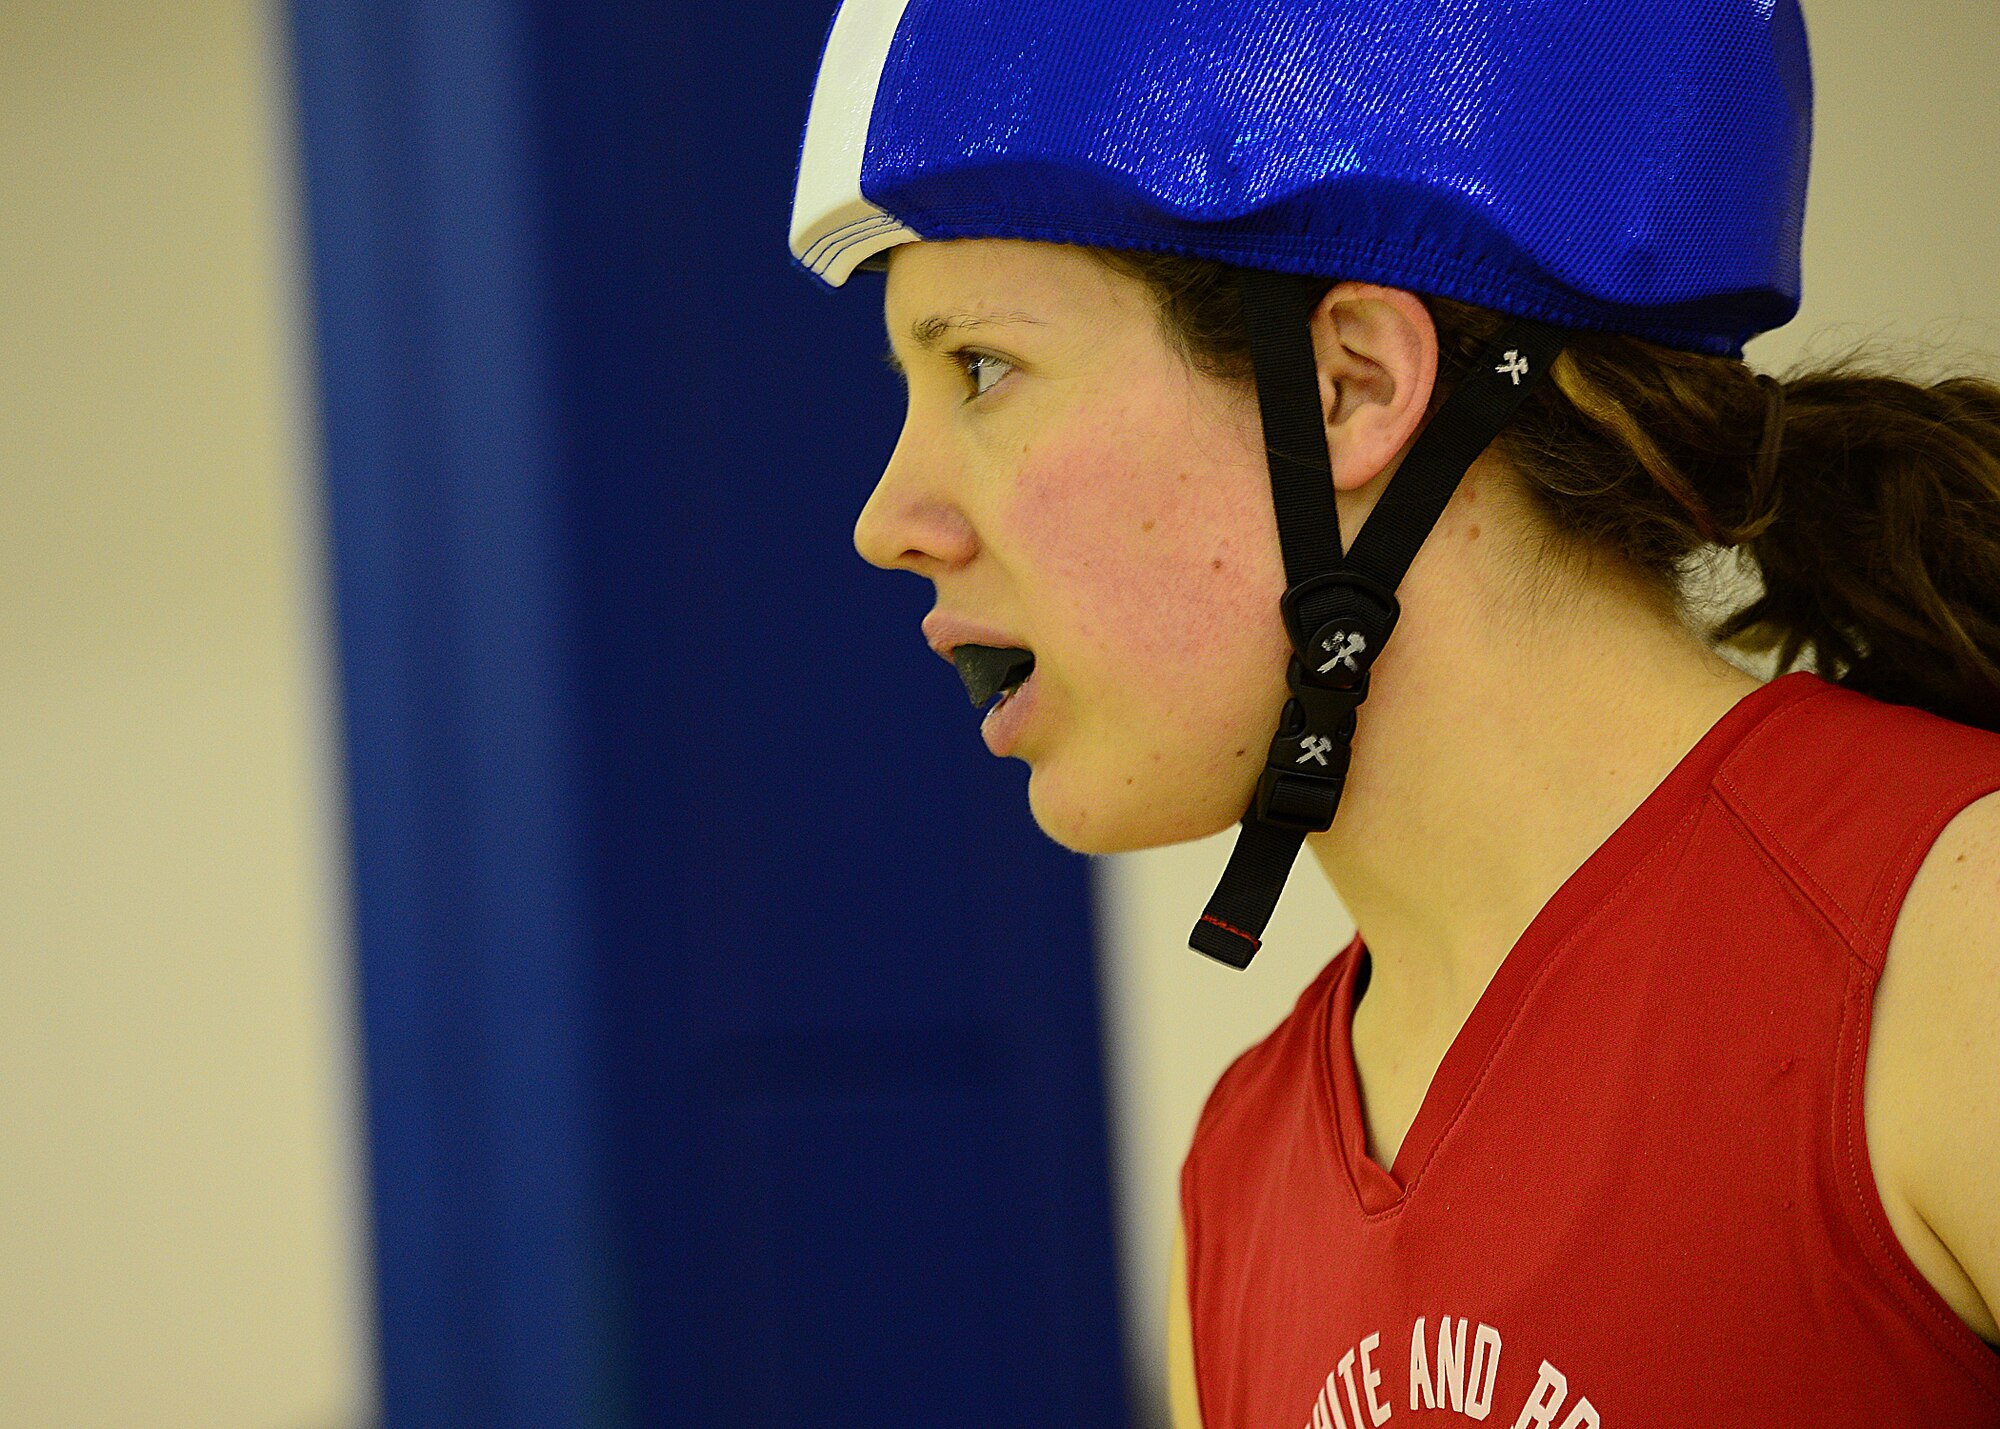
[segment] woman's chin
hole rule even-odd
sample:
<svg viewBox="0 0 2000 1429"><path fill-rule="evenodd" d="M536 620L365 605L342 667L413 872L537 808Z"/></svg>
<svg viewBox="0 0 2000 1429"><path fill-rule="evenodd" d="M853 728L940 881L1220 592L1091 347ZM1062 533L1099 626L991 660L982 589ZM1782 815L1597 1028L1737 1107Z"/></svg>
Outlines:
<svg viewBox="0 0 2000 1429"><path fill-rule="evenodd" d="M1032 768L1028 789L1031 814L1046 836L1074 853L1096 855L1124 853L1188 842L1220 832L1239 821L1248 800L1190 799L1185 789L1166 790L1156 778L1150 788L1119 775L1108 781L1074 781L1063 779L1057 771L1044 766Z"/></svg>

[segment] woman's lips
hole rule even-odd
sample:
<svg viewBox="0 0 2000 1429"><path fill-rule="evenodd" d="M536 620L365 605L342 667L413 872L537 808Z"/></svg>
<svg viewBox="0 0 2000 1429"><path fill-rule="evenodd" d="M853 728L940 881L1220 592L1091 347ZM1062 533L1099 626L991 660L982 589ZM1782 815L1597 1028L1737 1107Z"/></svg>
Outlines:
<svg viewBox="0 0 2000 1429"><path fill-rule="evenodd" d="M1039 681L1031 674L1019 687L1004 696L987 714L981 726L981 734L991 753L1003 758L1013 750L1026 724L1036 711Z"/></svg>

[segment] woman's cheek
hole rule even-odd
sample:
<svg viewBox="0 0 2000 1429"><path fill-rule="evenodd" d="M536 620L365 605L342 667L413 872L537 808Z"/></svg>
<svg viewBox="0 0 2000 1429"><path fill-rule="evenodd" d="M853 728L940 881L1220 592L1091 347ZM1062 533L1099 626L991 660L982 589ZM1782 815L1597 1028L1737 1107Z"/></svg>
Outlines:
<svg viewBox="0 0 2000 1429"><path fill-rule="evenodd" d="M1145 532L1072 553L1061 575L1035 594L1033 628L1047 634L1054 656L1067 649L1080 667L1077 694L1106 738L1121 746L1162 750L1167 761L1211 763L1222 745L1240 738L1246 724L1274 726L1283 697L1287 643L1277 611L1277 590L1247 577L1227 537L1195 542L1156 540Z"/></svg>
<svg viewBox="0 0 2000 1429"><path fill-rule="evenodd" d="M1244 558L1244 536L1230 528L1235 514L1183 491L1188 474L1167 469L1165 483L1141 481L1130 471L1080 462L1065 464L1060 478L1037 478L1046 495L1028 489L1014 519L1022 552L1032 552L1032 601L1065 609L1105 639L1112 638L1147 667L1191 661L1204 666L1226 651L1261 614L1276 621L1276 591L1264 592L1253 562Z"/></svg>
<svg viewBox="0 0 2000 1429"><path fill-rule="evenodd" d="M1037 771L1037 813L1051 833L1138 847L1201 836L1240 818L1283 702L1286 641L1276 609L1284 574L1268 509L1268 479L1260 470L1221 460L1196 460L1205 444L1188 441L1183 411L1173 440L1146 444L1133 435L1148 430L1143 412L1106 424L1091 422L1037 440L1014 473L1006 517L1029 631L1042 639L1065 687L1051 764Z"/></svg>

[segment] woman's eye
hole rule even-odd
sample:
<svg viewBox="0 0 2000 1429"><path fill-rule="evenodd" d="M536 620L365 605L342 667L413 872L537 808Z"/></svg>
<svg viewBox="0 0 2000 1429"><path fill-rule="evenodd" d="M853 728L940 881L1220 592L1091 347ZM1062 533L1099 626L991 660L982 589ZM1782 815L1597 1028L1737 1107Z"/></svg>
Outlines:
<svg viewBox="0 0 2000 1429"><path fill-rule="evenodd" d="M972 383L973 391L969 401L985 394L1012 368L1005 360L987 353L969 350L958 350L953 355ZM983 378L981 374L991 374Z"/></svg>

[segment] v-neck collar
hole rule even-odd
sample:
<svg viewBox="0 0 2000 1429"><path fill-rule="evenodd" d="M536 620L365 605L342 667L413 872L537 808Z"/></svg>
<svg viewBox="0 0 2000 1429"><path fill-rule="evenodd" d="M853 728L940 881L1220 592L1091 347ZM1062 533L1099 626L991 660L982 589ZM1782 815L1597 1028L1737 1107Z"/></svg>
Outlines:
<svg viewBox="0 0 2000 1429"><path fill-rule="evenodd" d="M1398 1210L1416 1186L1504 1040L1523 998L1548 960L1705 795L1719 766L1755 727L1778 710L1824 687L1825 682L1809 672L1795 671L1749 692L1713 725L1644 801L1555 892L1509 951L1448 1048L1388 1170L1370 1156L1351 1038L1357 978L1369 953L1359 932L1343 952L1328 1002L1328 1014L1317 1030L1325 1110L1361 1210L1370 1217Z"/></svg>

